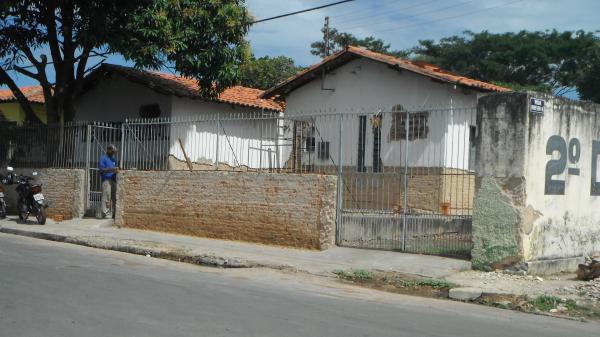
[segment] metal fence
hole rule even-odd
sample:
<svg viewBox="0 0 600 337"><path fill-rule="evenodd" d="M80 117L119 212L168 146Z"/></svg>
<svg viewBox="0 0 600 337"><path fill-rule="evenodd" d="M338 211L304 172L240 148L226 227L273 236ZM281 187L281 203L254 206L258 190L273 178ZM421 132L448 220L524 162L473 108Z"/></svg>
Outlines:
<svg viewBox="0 0 600 337"><path fill-rule="evenodd" d="M342 246L396 250L447 255L469 255L471 247L471 219L475 189L473 163L475 155L474 140L476 133L476 108L408 109L397 106L389 109L356 112L342 111L324 111L299 113L283 116L277 113L232 113L204 114L181 118L134 119L119 123L74 123L63 126L7 127L8 133L0 126L0 157L4 164L25 167L60 167L87 168L89 182L88 205L93 209L99 194L97 160L108 144L113 143L120 147L119 165L125 169L150 170L220 170L303 173L321 173L338 175L337 243Z"/></svg>
<svg viewBox="0 0 600 337"><path fill-rule="evenodd" d="M281 154L287 145L285 137L285 120L277 113L258 113L231 113L207 114L191 117L178 118L134 119L126 120L123 124L123 168L128 169L153 170L268 170L281 170L286 165L281 162Z"/></svg>
<svg viewBox="0 0 600 337"><path fill-rule="evenodd" d="M396 250L433 254L469 256L471 248L471 223L475 186L474 162L475 156L474 139L477 133L476 124L476 108L413 109L408 111L398 106L391 109L370 112L318 113L287 116L292 126L290 161L287 167L299 172L325 172L339 175L337 243L342 246Z"/></svg>
<svg viewBox="0 0 600 337"><path fill-rule="evenodd" d="M15 123L4 122L0 124L0 167L11 166L29 168L46 168L50 167L71 168L82 168L86 166L85 157L86 153L85 142L87 127L90 123L84 122L70 122L63 125L57 124L47 125L39 124L20 126Z"/></svg>

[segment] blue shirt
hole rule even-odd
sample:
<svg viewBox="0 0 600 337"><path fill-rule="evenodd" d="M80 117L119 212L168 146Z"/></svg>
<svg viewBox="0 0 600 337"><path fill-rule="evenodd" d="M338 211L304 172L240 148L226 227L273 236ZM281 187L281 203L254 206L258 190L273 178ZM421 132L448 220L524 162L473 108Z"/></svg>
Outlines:
<svg viewBox="0 0 600 337"><path fill-rule="evenodd" d="M116 173L114 172L106 172L102 170L113 168L116 168L116 161L111 157L106 154L103 154L100 159L99 166L101 177L101 181L107 180L111 179L116 181Z"/></svg>

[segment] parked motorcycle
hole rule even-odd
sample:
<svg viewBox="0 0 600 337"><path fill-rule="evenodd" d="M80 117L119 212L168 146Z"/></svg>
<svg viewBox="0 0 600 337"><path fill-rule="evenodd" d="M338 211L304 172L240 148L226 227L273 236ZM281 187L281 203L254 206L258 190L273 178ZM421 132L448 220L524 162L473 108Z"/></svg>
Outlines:
<svg viewBox="0 0 600 337"><path fill-rule="evenodd" d="M18 215L20 220L26 221L30 215L34 215L37 221L40 225L44 225L46 221L46 209L48 206L42 193L42 185L32 184L31 181L35 179L34 177L37 176L37 172L33 172L33 177L23 175L15 175L11 172L8 178L8 183L12 184L16 182L17 185L16 190L18 195L17 206ZM9 171L13 171L10 167Z"/></svg>

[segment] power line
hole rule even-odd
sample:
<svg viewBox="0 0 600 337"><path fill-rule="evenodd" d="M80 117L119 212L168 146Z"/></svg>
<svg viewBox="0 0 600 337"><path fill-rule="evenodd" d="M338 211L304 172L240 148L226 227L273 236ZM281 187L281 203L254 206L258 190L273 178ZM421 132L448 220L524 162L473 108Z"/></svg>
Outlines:
<svg viewBox="0 0 600 337"><path fill-rule="evenodd" d="M272 20L285 17L303 13L333 6L338 5L345 3L355 1L353 0L342 0L344 1L340 1L324 5L293 12L280 15L263 19L257 20L250 23L254 24ZM33 65L26 65L24 66L19 66L19 68L24 69L28 69L36 67ZM51 61L46 63L47 65L52 64L55 62ZM15 70L13 67L12 69L8 69L11 70Z"/></svg>
<svg viewBox="0 0 600 337"><path fill-rule="evenodd" d="M349 22L354 22L363 21L370 18L377 17L394 13L405 10L423 6L434 2L441 1L439 0L432 0L428 1L420 2L419 3L404 7L390 10L383 13L377 13L373 15L371 15L363 16L359 18L355 18L347 20L342 20L336 23L337 24L341 24Z"/></svg>
<svg viewBox="0 0 600 337"><path fill-rule="evenodd" d="M469 3L471 3L475 1L476 0L468 0L460 3L431 10L421 11L421 12L410 15L407 17L413 17L419 15L427 14L448 10L460 7ZM361 24L353 26L342 28L347 30L349 29L362 28L380 24L378 22L374 22L374 23L367 24L361 25ZM388 14L390 13L385 13L378 15L379 16L383 16Z"/></svg>
<svg viewBox="0 0 600 337"><path fill-rule="evenodd" d="M504 3L488 7L457 15L440 18L421 23L412 24L380 30L372 31L369 33L375 33L391 31L395 31L400 29L420 26L425 25L429 25L429 24L441 21L453 19L461 17L470 15L481 12L491 9L505 6L519 2L526 1L524 0L515 0Z"/></svg>
<svg viewBox="0 0 600 337"><path fill-rule="evenodd" d="M289 16L303 13L316 10L333 6L353 1L355 0L342 0L344 1L340 1L324 5L306 9L294 12L284 14L276 16L258 20L252 22L251 24L254 24L272 20Z"/></svg>
<svg viewBox="0 0 600 337"><path fill-rule="evenodd" d="M371 7L367 8L362 8L354 9L340 13L336 13L335 15L331 15L331 18L348 17L352 17L364 15L365 13L374 12L383 8L396 5L402 0L383 0L377 3L376 6ZM359 4L357 1L355 4ZM353 5L348 5L351 6Z"/></svg>

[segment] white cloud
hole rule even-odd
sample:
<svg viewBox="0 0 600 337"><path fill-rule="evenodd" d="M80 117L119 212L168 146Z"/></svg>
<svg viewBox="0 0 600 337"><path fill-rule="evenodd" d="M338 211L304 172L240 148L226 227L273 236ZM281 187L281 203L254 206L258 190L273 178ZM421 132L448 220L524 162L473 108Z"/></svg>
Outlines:
<svg viewBox="0 0 600 337"><path fill-rule="evenodd" d="M270 55L284 55L292 57L299 63L306 65L319 60L310 54L310 43L322 38L321 30L324 18L323 11L314 11L257 24L251 29L248 37L251 43L254 52L257 56ZM259 0L248 0L247 4L252 14L258 19L265 18L320 5L324 1L296 0L281 1Z"/></svg>
<svg viewBox="0 0 600 337"><path fill-rule="evenodd" d="M346 4L258 24L250 30L249 37L256 55L284 55L292 57L300 64L307 65L319 60L310 54L310 43L322 38L321 30L325 15L330 15L332 26L344 31L348 31L360 37L372 35L383 39L391 44L393 49L402 49L409 48L415 45L422 39L438 39L446 36L458 34L466 30L500 32L527 30L576 30L581 29L591 31L598 29L597 16L600 11L600 0L576 0L572 1L552 0L474 0L418 0L406 1L384 0L358 0ZM248 0L247 4L250 10L258 19L333 2L331 0L294 0L290 1L266 0Z"/></svg>
<svg viewBox="0 0 600 337"><path fill-rule="evenodd" d="M318 62L318 58L310 54L310 43L322 39L321 29L326 15L330 16L332 26L344 31L343 27L350 28L348 31L360 37L372 35L391 43L393 49L405 49L416 45L421 39L436 39L460 33L466 30L500 32L526 30L544 30L556 28L558 30L582 30L593 31L598 29L597 18L600 11L600 0L524 0L504 6L493 7L515 1L507 0L356 0L349 3L257 24L251 29L248 37L257 56L268 55L272 56L283 55L294 58L298 64L306 66ZM336 0L246 0L247 5L252 14L258 19L265 18L334 2ZM19 85L36 84L35 81L20 75L17 79ZM109 62L122 64L126 61L116 55Z"/></svg>

